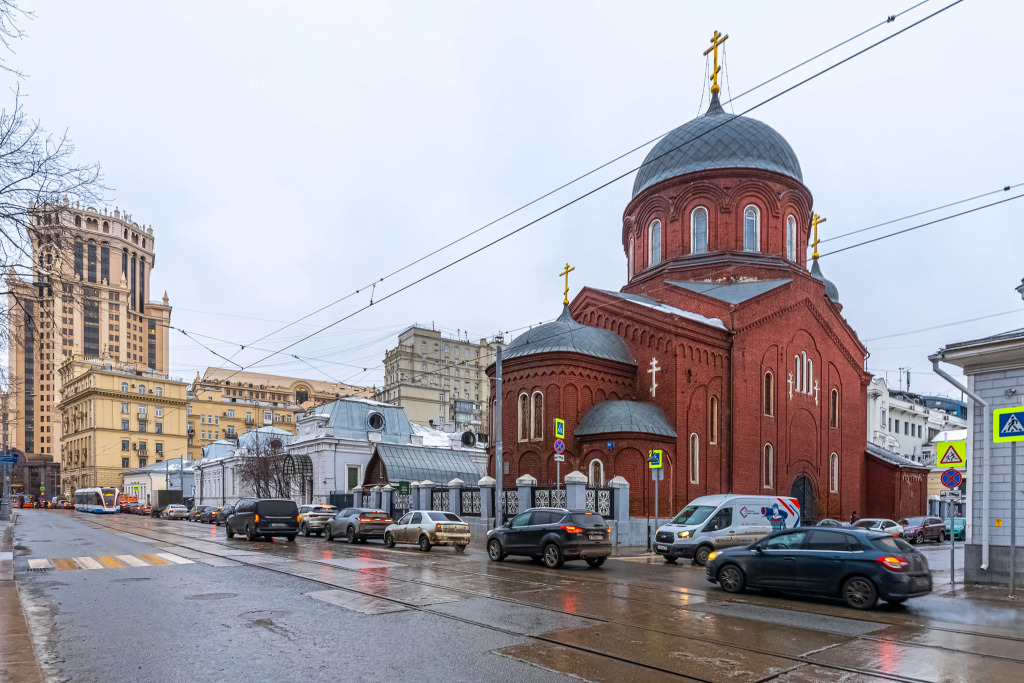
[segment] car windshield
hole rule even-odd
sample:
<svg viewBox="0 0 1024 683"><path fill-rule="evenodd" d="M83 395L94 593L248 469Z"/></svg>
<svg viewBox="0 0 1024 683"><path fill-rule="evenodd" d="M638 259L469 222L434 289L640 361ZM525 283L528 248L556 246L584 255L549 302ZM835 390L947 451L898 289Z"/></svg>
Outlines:
<svg viewBox="0 0 1024 683"><path fill-rule="evenodd" d="M853 527L862 528L874 528L880 525L880 520L864 519L866 520L860 520L855 523Z"/></svg>
<svg viewBox="0 0 1024 683"><path fill-rule="evenodd" d="M899 524L903 526L920 526L924 524L925 517L913 517L900 520Z"/></svg>
<svg viewBox="0 0 1024 683"><path fill-rule="evenodd" d="M694 525L704 523L717 507L713 506L697 506L691 505L684 508L676 517L671 520L672 524Z"/></svg>
<svg viewBox="0 0 1024 683"><path fill-rule="evenodd" d="M606 527L607 525L605 521L601 515L594 513L574 513L569 516L567 521L575 525L582 527Z"/></svg>
<svg viewBox="0 0 1024 683"><path fill-rule="evenodd" d="M884 552L900 552L904 553L909 552L916 552L912 546L901 538L890 536L881 538L873 539L871 541L874 546Z"/></svg>
<svg viewBox="0 0 1024 683"><path fill-rule="evenodd" d="M449 512L428 512L429 517L432 521L439 522L449 521L450 522L462 522L463 520L453 513Z"/></svg>

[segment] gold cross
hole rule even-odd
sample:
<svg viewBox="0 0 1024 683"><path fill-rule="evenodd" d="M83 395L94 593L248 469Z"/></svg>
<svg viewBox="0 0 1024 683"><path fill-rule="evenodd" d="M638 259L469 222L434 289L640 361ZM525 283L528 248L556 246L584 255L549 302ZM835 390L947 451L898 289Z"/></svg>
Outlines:
<svg viewBox="0 0 1024 683"><path fill-rule="evenodd" d="M563 272L559 273L559 276L565 276L565 284L564 297L563 304L567 306L569 302L568 297L569 286L568 283L568 274L576 269L574 267L570 267L568 263L566 263L565 268Z"/></svg>
<svg viewBox="0 0 1024 683"><path fill-rule="evenodd" d="M711 90L712 94L716 94L720 92L720 88L718 84L718 75L721 69L718 63L718 47L728 39L728 35L723 35L716 30L713 37L710 41L713 47L707 49L703 54L706 56L713 51L714 55L714 68L711 77L713 84Z"/></svg>
<svg viewBox="0 0 1024 683"><path fill-rule="evenodd" d="M819 243L818 234L818 225L827 221L827 219L820 217L817 213L812 213L812 223L814 232L813 247L814 250L812 255L812 259L819 259L819 254L817 248Z"/></svg>

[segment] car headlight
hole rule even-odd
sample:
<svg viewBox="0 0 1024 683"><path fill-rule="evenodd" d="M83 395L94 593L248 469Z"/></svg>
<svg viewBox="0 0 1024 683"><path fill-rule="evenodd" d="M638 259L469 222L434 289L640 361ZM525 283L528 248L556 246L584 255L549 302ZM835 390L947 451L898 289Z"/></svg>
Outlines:
<svg viewBox="0 0 1024 683"><path fill-rule="evenodd" d="M710 553L708 557L708 561L711 561L715 559L719 554L719 552L715 551L714 551Z"/></svg>
<svg viewBox="0 0 1024 683"><path fill-rule="evenodd" d="M680 531L682 532L678 532L678 537L681 538L689 538L691 532L687 531Z"/></svg>

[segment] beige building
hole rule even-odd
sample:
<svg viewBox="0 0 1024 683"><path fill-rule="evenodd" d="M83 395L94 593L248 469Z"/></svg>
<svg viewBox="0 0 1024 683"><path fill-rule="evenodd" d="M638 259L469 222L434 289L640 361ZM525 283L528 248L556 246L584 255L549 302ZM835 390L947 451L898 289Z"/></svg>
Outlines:
<svg viewBox="0 0 1024 683"><path fill-rule="evenodd" d="M187 430L188 436L188 460L200 460L202 447L220 439L234 439L240 434L259 427L273 426L293 434L297 431L295 415L313 406L345 397L372 398L374 389L367 387L243 371L237 372L229 369L208 368L201 377L198 373L189 390Z"/></svg>
<svg viewBox="0 0 1024 683"><path fill-rule="evenodd" d="M424 425L431 424L439 427L452 423L455 431L485 431L487 423L487 402L489 394L489 381L484 371L494 360L496 348L482 338L478 343L446 337L439 330L413 325L400 334L397 346L385 353L385 385L376 393L376 400L403 407L410 421Z"/></svg>
<svg viewBox="0 0 1024 683"><path fill-rule="evenodd" d="M150 302L150 274L156 260L153 228L140 225L116 209L112 212L65 203L61 206L29 207L29 232L33 270L31 282L7 273L9 328L8 427L10 445L29 455L49 455L64 464L59 448L62 438L56 408L62 388L60 365L71 358L99 359L115 367L168 372L168 328L171 311L165 292L160 302Z"/></svg>
<svg viewBox="0 0 1024 683"><path fill-rule="evenodd" d="M138 369L132 364L115 364L97 359L86 359L79 356L63 361L57 372L62 388L57 406L61 436L59 447L62 457L61 482L64 493L91 486L121 486L123 472L170 459L186 456L186 408L187 384L154 371Z"/></svg>

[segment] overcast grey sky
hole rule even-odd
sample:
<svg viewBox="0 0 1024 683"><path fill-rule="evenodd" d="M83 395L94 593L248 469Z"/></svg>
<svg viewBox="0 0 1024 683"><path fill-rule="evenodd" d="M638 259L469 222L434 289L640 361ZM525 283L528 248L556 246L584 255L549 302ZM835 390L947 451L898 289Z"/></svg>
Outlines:
<svg viewBox="0 0 1024 683"><path fill-rule="evenodd" d="M465 2L57 1L25 3L36 14L10 63L29 75L22 85L28 111L51 130L68 129L82 161L101 161L114 205L154 228L157 252L152 291L170 296L174 326L245 345L638 145L695 117L706 98L704 50L714 29L727 33L727 95L739 93L915 4L913 0L846 3ZM1020 38L1024 5L998 0L969 0L751 113L786 136L799 158L817 212L827 217L822 239L1023 181ZM411 322L432 323L477 338L554 318L561 306L560 270L567 260L575 266L570 297L583 285L618 290L625 280L620 221L632 187L632 175L494 247L290 350L253 370L369 384L382 382L382 353ZM913 390L947 393L951 388L932 374L926 356L943 344L1024 326L1024 303L1013 289L1021 280L1023 199L830 257L832 249L928 220L931 216L822 245L822 269L839 287L845 315L872 352L867 367L897 383L897 367L913 367ZM646 149L376 287L376 299L641 163ZM948 3L932 0L878 30L726 107L738 112ZM370 301L367 290L255 346L273 350L350 313ZM186 378L221 359L172 330L171 371ZM880 337L1009 311L1006 315L922 333ZM239 346L197 337L220 354L231 355ZM234 359L246 366L267 354L248 348Z"/></svg>

